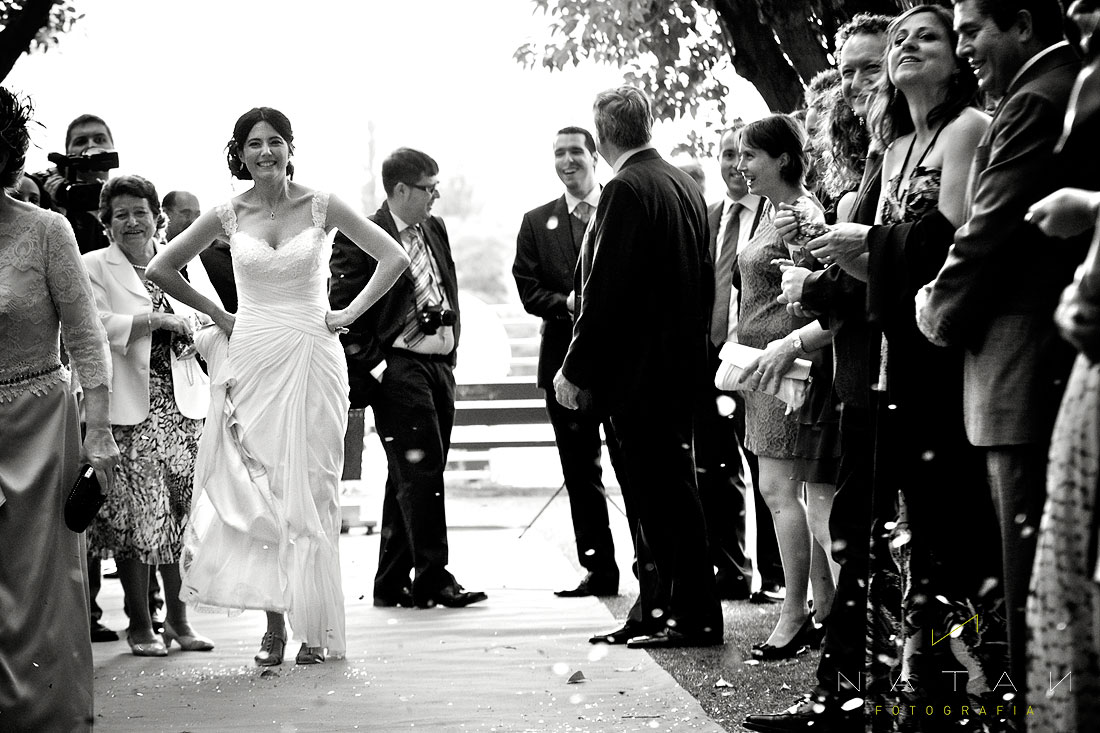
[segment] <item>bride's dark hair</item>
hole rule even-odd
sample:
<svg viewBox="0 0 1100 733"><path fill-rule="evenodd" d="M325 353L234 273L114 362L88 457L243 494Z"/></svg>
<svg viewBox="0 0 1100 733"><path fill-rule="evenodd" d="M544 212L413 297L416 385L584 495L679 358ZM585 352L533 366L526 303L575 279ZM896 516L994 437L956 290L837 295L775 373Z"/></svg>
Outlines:
<svg viewBox="0 0 1100 733"><path fill-rule="evenodd" d="M240 153L253 127L260 122L268 122L287 143L289 152L294 154L293 133L290 121L282 112L270 107L256 107L243 114L235 123L232 137L226 147L228 167L232 175L241 180L252 180L252 176L243 162ZM288 161L286 173L288 177L293 177L294 169L293 163Z"/></svg>

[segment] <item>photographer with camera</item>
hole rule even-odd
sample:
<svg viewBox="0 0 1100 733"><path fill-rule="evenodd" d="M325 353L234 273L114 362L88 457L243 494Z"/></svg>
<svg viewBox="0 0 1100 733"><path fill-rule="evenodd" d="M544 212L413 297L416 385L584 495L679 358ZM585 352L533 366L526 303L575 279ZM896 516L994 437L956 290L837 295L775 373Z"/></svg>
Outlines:
<svg viewBox="0 0 1100 733"><path fill-rule="evenodd" d="M448 570L448 550L443 477L454 419L456 386L453 371L460 332L457 280L447 232L442 220L430 213L438 195L438 164L428 155L406 147L394 151L382 164L382 180L387 200L370 218L403 246L412 261L408 271L380 301L349 326L349 332L341 337L348 363L352 407L373 406L376 425L387 454L389 471L383 506L380 553L374 588L374 606L462 607L487 599L486 593L466 591ZM377 266L375 261L340 233L333 244L329 298L332 309L342 309L361 290Z"/></svg>
<svg viewBox="0 0 1100 733"><path fill-rule="evenodd" d="M99 198L103 183L109 178L109 171L118 167L119 162L111 131L103 119L92 114L82 114L69 123L66 134L65 153L51 153L47 159L56 166L38 175L43 188L53 201L55 210L65 215L73 228L81 254L107 247L109 242L96 214L99 206Z"/></svg>

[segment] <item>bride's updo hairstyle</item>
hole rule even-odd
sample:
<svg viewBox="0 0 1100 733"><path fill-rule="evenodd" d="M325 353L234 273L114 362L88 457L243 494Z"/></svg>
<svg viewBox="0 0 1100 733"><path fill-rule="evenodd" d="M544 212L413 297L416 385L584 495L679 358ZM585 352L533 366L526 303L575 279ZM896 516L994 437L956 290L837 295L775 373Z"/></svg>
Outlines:
<svg viewBox="0 0 1100 733"><path fill-rule="evenodd" d="M5 187L14 185L21 175L25 161L25 156L29 143L28 125L30 121L31 105L29 101L23 101L4 87L0 87L0 152L6 153L6 160L0 174L0 185Z"/></svg>
<svg viewBox="0 0 1100 733"><path fill-rule="evenodd" d="M282 112L270 107L256 107L243 114L235 123L232 137L226 147L228 168L233 176L241 180L252 180L252 176L243 162L240 153L253 127L260 122L268 122L287 143L290 154L294 152L292 127L290 121ZM292 179L294 171L293 163L288 161L286 173Z"/></svg>

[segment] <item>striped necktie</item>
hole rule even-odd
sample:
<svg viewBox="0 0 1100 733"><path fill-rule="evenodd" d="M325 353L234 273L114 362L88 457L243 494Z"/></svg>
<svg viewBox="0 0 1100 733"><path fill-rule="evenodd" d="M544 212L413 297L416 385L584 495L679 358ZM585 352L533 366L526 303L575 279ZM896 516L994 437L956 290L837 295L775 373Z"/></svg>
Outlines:
<svg viewBox="0 0 1100 733"><path fill-rule="evenodd" d="M414 294L415 304L406 317L406 325L402 336L407 345L414 346L424 339L426 334L419 330L418 316L431 301L433 289L432 284L432 269L429 254L420 235L418 226L405 228L401 233L401 240L410 258L409 271L414 279Z"/></svg>
<svg viewBox="0 0 1100 733"><path fill-rule="evenodd" d="M580 201L575 207L572 213L572 215L587 225L591 219L594 209L592 205L584 201Z"/></svg>

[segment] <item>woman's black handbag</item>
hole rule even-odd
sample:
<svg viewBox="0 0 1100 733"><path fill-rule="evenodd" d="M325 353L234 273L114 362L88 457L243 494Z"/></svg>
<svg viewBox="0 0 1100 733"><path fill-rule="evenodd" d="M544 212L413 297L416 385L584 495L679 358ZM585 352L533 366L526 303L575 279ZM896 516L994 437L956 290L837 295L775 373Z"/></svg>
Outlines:
<svg viewBox="0 0 1100 733"><path fill-rule="evenodd" d="M80 474L69 493L64 506L64 518L66 526L71 530L78 533L85 531L101 508L106 500L94 469L91 465L86 464L81 467Z"/></svg>

